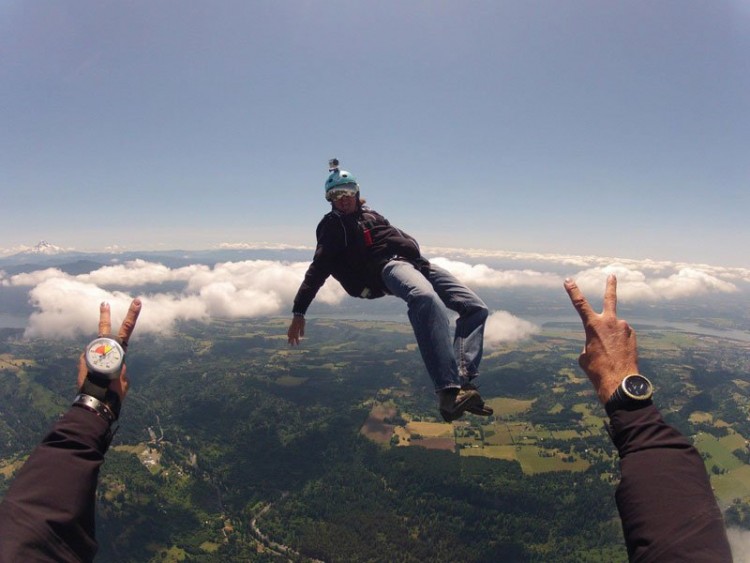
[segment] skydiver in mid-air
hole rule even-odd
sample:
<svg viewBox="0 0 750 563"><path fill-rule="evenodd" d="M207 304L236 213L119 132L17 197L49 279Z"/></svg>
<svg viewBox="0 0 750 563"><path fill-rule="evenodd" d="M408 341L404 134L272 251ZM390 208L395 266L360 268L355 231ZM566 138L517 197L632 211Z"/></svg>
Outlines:
<svg viewBox="0 0 750 563"><path fill-rule="evenodd" d="M421 355L438 396L439 410L444 420L448 422L461 418L466 411L481 416L490 416L493 412L484 402L472 381L477 377L483 350L483 338L488 309L479 297L447 271L431 263L422 256L416 240L391 224L382 216L365 205L365 200L360 198L359 186L353 175L339 168L338 159L329 161L329 176L325 184L325 198L333 206L316 227L317 245L314 256L294 300L292 321L288 330L288 342L296 346L304 335L305 313L320 288L329 276L333 276L349 294L355 297L371 299L390 294L407 301L409 319L413 328ZM459 314L453 336L451 332L447 308Z"/></svg>

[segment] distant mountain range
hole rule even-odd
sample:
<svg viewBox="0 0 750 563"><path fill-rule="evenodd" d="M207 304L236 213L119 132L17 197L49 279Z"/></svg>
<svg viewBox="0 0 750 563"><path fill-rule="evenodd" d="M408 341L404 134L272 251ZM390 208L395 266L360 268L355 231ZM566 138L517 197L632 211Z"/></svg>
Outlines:
<svg viewBox="0 0 750 563"><path fill-rule="evenodd" d="M236 247L200 250L124 251L82 252L69 249L42 240L35 246L12 255L0 258L0 268L10 275L52 267L56 267L72 275L91 272L101 266L141 259L162 264L169 267L179 267L192 264L201 264L212 265L220 262L250 260L260 260L305 261L312 258L312 249L276 247Z"/></svg>

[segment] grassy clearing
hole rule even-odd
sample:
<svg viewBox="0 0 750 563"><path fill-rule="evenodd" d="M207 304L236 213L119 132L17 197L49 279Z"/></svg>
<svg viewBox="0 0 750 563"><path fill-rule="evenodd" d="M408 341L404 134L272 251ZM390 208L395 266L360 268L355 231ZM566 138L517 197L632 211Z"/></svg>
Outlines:
<svg viewBox="0 0 750 563"><path fill-rule="evenodd" d="M740 434L736 432L730 430L730 434L720 439L719 438L719 443L729 451L733 451L737 449L744 449L746 446L746 441L744 437Z"/></svg>
<svg viewBox="0 0 750 563"><path fill-rule="evenodd" d="M460 450L460 454L463 456L478 456L511 461L517 461L515 446L499 446L486 446L480 449L472 448L465 448Z"/></svg>
<svg viewBox="0 0 750 563"><path fill-rule="evenodd" d="M589 462L577 458L572 462L564 462L562 454L551 454L542 448L530 445L519 446L498 445L497 446L471 447L465 447L459 451L464 456L479 456L519 462L524 473L529 474L557 471L585 471L589 466Z"/></svg>
<svg viewBox="0 0 750 563"><path fill-rule="evenodd" d="M694 335L687 333L683 333L675 331L654 331L659 338L645 338L639 339L639 348L642 347L646 350L650 350L660 352L674 350L695 348L697 343Z"/></svg>
<svg viewBox="0 0 750 563"><path fill-rule="evenodd" d="M428 438L449 437L453 437L453 426L444 423L428 422L411 422L407 424L406 429L411 435L419 435Z"/></svg>
<svg viewBox="0 0 750 563"><path fill-rule="evenodd" d="M6 479L11 478L16 471L24 464L27 458L26 457L19 459L14 459L11 461L0 461L0 474Z"/></svg>
<svg viewBox="0 0 750 563"><path fill-rule="evenodd" d="M305 383L309 378L305 377L301 377L285 375L275 379L276 384L285 387L296 387Z"/></svg>
<svg viewBox="0 0 750 563"><path fill-rule="evenodd" d="M695 439L695 445L701 453L710 455L705 461L706 466L710 475L713 466L718 466L721 470L730 471L743 466L743 462L733 455L732 450L737 448L729 448L723 444L720 440L706 433L699 433Z"/></svg>
<svg viewBox="0 0 750 563"><path fill-rule="evenodd" d="M37 364L34 360L25 358L17 358L10 354L0 354L0 370L7 370L16 371L23 368L36 366Z"/></svg>
<svg viewBox="0 0 750 563"><path fill-rule="evenodd" d="M711 475L711 483L715 494L719 502L722 506L727 506L731 503L733 499L750 497L750 465L744 465L722 475Z"/></svg>
<svg viewBox="0 0 750 563"><path fill-rule="evenodd" d="M505 425L494 424L490 429L485 427L485 441L490 447L495 446L509 446L513 444L513 438L510 429Z"/></svg>
<svg viewBox="0 0 750 563"><path fill-rule="evenodd" d="M582 375L580 371L575 370L571 368L565 368L560 369L557 373L561 377L567 379L567 382L574 385L579 385L584 383L587 381L586 377Z"/></svg>
<svg viewBox="0 0 750 563"><path fill-rule="evenodd" d="M513 416L524 412L530 409L535 400L522 400L510 398L497 397L486 400L487 404L493 408L495 412L495 416Z"/></svg>
<svg viewBox="0 0 750 563"><path fill-rule="evenodd" d="M397 437L398 441L395 445L398 447L403 447L411 445L410 442L412 436L406 429L405 427L400 426L396 426L393 430L393 435ZM385 441L381 440L381 443L385 443ZM389 443L391 438L388 438Z"/></svg>
<svg viewBox="0 0 750 563"><path fill-rule="evenodd" d="M221 546L222 545L214 542L206 541L207 542L203 542L200 546L200 549L206 552L211 553L218 551Z"/></svg>
<svg viewBox="0 0 750 563"><path fill-rule="evenodd" d="M709 413L701 411L693 411L689 417L689 421L693 423L712 423L713 419L713 415Z"/></svg>
<svg viewBox="0 0 750 563"><path fill-rule="evenodd" d="M523 446L517 449L517 453L518 459L525 474L531 474L554 471L584 471L591 465L586 461L575 457L575 461L571 462L564 462L562 454L556 454L550 455L548 451L535 446Z"/></svg>
<svg viewBox="0 0 750 563"><path fill-rule="evenodd" d="M562 440L571 440L576 439L582 437L579 431L573 430L565 430L559 431L550 431L551 437L555 439Z"/></svg>

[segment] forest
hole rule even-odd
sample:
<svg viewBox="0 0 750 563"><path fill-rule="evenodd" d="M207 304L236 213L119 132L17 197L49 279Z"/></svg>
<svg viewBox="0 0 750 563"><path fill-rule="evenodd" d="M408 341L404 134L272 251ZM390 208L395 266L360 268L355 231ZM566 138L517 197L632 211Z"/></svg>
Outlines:
<svg viewBox="0 0 750 563"><path fill-rule="evenodd" d="M446 427L454 448L419 447L421 435L407 442L373 440L362 430L377 405L387 404L396 413L384 423L395 432L438 422L434 396L407 324L382 322L311 319L303 347L290 350L285 337L286 318L182 324L170 337L134 340L127 360L132 389L124 406L119 428L102 470L98 494L97 531L101 561L560 561L626 561L626 556L613 496L617 481L617 459L603 426L604 416L576 362L582 339L578 327L555 326L526 342L500 346L486 351L481 380L482 395L503 407L489 420L471 416ZM746 345L695 335L675 335L653 329L639 334L643 372L651 375L657 385L658 403L668 419L696 441L711 472L719 500L733 526L750 528L750 484L747 475L748 351ZM73 397L76 357L85 342L46 342L20 339L18 333L5 331L0 344L0 489L4 490L24 458Z"/></svg>

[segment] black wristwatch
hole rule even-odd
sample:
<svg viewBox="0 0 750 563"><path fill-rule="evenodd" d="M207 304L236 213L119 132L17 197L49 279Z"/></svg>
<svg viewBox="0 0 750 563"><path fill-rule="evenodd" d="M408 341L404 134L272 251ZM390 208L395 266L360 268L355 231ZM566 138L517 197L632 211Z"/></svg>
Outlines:
<svg viewBox="0 0 750 563"><path fill-rule="evenodd" d="M634 410L650 404L653 393L653 387L651 383L645 376L638 374L630 374L625 377L605 405L605 409L609 417L618 409L630 410Z"/></svg>

